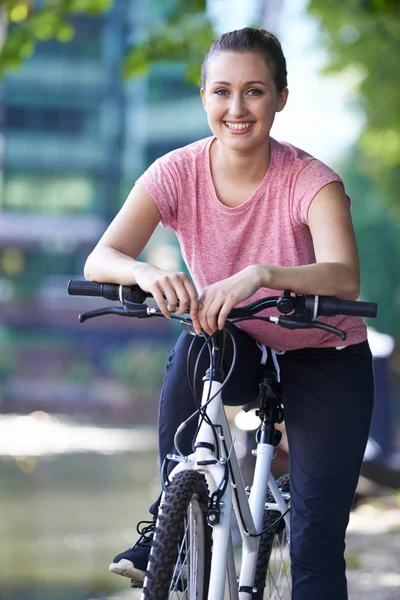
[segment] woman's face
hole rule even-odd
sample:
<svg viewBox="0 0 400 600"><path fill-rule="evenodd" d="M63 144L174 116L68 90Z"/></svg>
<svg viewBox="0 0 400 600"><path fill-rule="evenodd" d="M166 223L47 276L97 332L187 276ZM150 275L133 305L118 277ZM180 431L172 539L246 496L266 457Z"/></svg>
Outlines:
<svg viewBox="0 0 400 600"><path fill-rule="evenodd" d="M234 150L244 151L253 149L259 145L264 145L269 136L276 112L281 111L285 105L288 93L287 87L278 94L272 74L263 56L255 52L249 52L243 53L222 51L210 56L207 67L205 90L201 89L201 96L211 130L221 143Z"/></svg>

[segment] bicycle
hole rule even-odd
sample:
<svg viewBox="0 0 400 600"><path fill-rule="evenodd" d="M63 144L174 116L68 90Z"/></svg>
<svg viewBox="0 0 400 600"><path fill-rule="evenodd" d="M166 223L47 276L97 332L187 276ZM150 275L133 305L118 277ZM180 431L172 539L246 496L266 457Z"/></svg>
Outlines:
<svg viewBox="0 0 400 600"><path fill-rule="evenodd" d="M191 455L185 456L180 453L167 456L162 469L163 496L159 511L142 594L142 600L159 600L178 598L190 600L262 600L265 596L271 600L291 600L290 552L290 480L287 474L276 481L271 473L271 463L282 434L275 426L284 420L278 377L274 371L265 370L259 383L260 394L256 403L245 406L246 411L254 407L261 423L256 436L255 464L252 486L245 488L230 429L221 399L221 392L232 371L233 365L226 377L222 377L223 340L231 332L229 326L207 337L201 352L208 348L210 365L203 379L204 383L201 401L197 411L178 428L175 439L177 449L179 435L189 420L198 415L199 420ZM355 301L347 301L332 297L294 295L287 289L282 295L262 299L231 311L229 318L231 323L256 318L290 329L319 328L346 339L346 332L316 320L317 316L346 315L376 317L377 304ZM118 300L122 306L108 306L79 315L80 321L107 314L141 318L163 316L158 308L149 307L145 302L149 295L136 286L123 286L83 281L69 281L68 292L72 295L101 296L109 300ZM239 577L237 578L231 527L233 508L235 513L242 541L242 555ZM189 318L172 314L189 334L196 335ZM278 308L279 316L260 316L260 312L273 307ZM172 462L177 463L168 474L168 464Z"/></svg>

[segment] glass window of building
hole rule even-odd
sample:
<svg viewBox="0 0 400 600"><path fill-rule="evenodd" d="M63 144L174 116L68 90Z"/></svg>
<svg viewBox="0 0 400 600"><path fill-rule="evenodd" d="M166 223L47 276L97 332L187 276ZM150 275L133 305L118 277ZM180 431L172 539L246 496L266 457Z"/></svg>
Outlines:
<svg viewBox="0 0 400 600"><path fill-rule="evenodd" d="M62 174L58 175L23 172L6 173L4 184L4 196L3 209L22 212L31 212L49 214L83 214L93 212L98 186L93 177L76 174Z"/></svg>

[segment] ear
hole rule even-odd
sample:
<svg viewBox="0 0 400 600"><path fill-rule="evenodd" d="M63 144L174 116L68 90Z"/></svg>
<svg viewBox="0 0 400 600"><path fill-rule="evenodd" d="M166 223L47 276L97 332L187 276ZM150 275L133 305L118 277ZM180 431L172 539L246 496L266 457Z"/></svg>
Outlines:
<svg viewBox="0 0 400 600"><path fill-rule="evenodd" d="M287 102L289 91L287 87L282 90L278 97L277 106L277 112L281 112L285 106Z"/></svg>
<svg viewBox="0 0 400 600"><path fill-rule="evenodd" d="M205 89L202 87L200 90L200 94L203 106L206 111L207 111L206 106L206 96Z"/></svg>

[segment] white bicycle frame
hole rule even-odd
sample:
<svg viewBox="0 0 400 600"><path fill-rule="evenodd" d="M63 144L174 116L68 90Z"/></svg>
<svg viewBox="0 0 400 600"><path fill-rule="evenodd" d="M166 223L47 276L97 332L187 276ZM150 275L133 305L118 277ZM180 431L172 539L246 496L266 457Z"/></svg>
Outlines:
<svg viewBox="0 0 400 600"><path fill-rule="evenodd" d="M252 536L261 532L265 506L282 513L289 532L290 526L286 503L270 471L270 467L274 452L274 446L262 442L257 444L254 476L249 497L247 496L221 397L221 383L216 381L205 381L202 398L202 406L206 406L207 415L213 424L219 424L222 428L220 443L222 455L224 451L223 439L229 451L229 456L222 456L219 462L212 450L205 446L196 447L195 451L176 465L168 477L172 478L183 470L195 470L205 474L212 495L227 474L225 464L228 459L233 473L233 478L229 474L229 482L222 497L220 521L213 526L213 548L208 598L214 600L251 600L260 538ZM238 516L237 520L242 540L242 559L238 586L234 559L231 532L232 506ZM211 426L200 416L201 422L195 442L204 442L211 446L215 444L215 435ZM268 486L276 503L266 503ZM238 498L232 492L233 480Z"/></svg>

